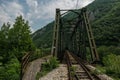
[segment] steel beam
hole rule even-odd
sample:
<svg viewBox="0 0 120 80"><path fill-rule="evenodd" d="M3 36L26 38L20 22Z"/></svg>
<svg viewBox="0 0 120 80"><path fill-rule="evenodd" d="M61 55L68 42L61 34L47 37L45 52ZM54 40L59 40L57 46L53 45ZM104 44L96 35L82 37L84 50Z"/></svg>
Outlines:
<svg viewBox="0 0 120 80"><path fill-rule="evenodd" d="M52 55L57 57L58 49L58 42L59 34L60 20L60 9L56 9L56 14L54 26L53 37L53 41L51 53Z"/></svg>

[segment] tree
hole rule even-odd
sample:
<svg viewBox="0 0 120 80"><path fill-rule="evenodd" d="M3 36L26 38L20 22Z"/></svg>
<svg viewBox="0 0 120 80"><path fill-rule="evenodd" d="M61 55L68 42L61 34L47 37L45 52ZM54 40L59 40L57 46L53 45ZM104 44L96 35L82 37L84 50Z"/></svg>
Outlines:
<svg viewBox="0 0 120 80"><path fill-rule="evenodd" d="M8 41L9 41L8 37L10 28L10 24L8 23L6 24L4 23L1 28L0 35L0 55L2 58L1 62L4 64L5 63L11 58L9 57L8 56L8 51L9 47L8 49L9 44Z"/></svg>
<svg viewBox="0 0 120 80"><path fill-rule="evenodd" d="M12 28L9 23L5 24L5 23L3 24L0 30L0 80L19 80L20 76L20 69L21 71L20 65L22 57L26 54L24 53L27 52L34 50L34 48L35 48L30 35L31 34L30 27L28 24L28 21L26 21L21 17L23 16L18 16L16 19L14 24Z"/></svg>
<svg viewBox="0 0 120 80"><path fill-rule="evenodd" d="M19 60L25 55L24 52L27 52L34 49L34 44L33 46L32 40L30 34L31 34L30 27L28 24L28 21L26 21L21 17L23 16L18 16L16 19L12 29L11 28L9 38L12 45L12 47L11 45L12 49L16 52L15 54L16 56Z"/></svg>

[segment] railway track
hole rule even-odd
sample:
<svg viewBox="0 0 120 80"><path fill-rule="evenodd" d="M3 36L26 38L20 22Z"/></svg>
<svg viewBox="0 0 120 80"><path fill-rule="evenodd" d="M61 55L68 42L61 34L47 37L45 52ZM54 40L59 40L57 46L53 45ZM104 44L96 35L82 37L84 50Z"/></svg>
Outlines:
<svg viewBox="0 0 120 80"><path fill-rule="evenodd" d="M29 60L31 53L30 52L26 53L26 55L22 58L21 67L21 71L22 69L21 75L23 76L27 66L29 62Z"/></svg>
<svg viewBox="0 0 120 80"><path fill-rule="evenodd" d="M82 62L82 60L81 62L78 56L77 58L77 56L73 54L68 51L67 50L65 54L68 67L69 75L68 73L69 77L69 80L102 80L100 79L94 75L90 73L90 72L87 68Z"/></svg>

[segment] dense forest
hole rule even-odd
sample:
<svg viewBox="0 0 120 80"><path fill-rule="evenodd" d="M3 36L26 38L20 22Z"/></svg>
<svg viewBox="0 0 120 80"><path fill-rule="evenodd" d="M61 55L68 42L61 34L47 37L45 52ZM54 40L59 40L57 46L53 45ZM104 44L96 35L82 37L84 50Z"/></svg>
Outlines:
<svg viewBox="0 0 120 80"><path fill-rule="evenodd" d="M27 52L35 49L35 47L33 43L30 35L31 35L30 27L27 20L26 22L22 17L23 16L20 16L16 18L15 22L12 27L9 23L6 24L4 23L1 28L0 31L0 80L18 80L20 79L21 65L21 60L22 58L25 54Z"/></svg>
<svg viewBox="0 0 120 80"><path fill-rule="evenodd" d="M100 66L101 65L96 66L101 70L101 72L109 75L117 80L119 80L120 78L120 1L118 0L95 0L95 1L87 6L87 8L89 15L90 21L93 31L95 39L97 45L97 49L99 54L102 65ZM43 47L50 48L52 43L52 35L53 31L54 21L53 21L41 29L37 30L32 36L33 41L36 45L38 47ZM65 17L68 17L69 19L75 16L76 15L72 15L72 13L68 13Z"/></svg>

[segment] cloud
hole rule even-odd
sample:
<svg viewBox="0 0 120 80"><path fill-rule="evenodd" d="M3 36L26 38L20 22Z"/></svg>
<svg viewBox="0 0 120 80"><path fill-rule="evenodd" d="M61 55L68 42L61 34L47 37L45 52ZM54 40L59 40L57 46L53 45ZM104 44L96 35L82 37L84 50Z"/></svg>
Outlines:
<svg viewBox="0 0 120 80"><path fill-rule="evenodd" d="M4 22L8 22L8 21L13 24L14 20L17 17L15 16L22 15L23 15L24 18L29 21L32 31L34 31L42 27L48 23L54 20L55 14L55 10L56 8L65 9L75 9L76 7L77 0L24 0L26 1L22 0L21 1L21 3L19 0L15 0L7 1L7 0L3 2L5 3L1 3L0 6L0 24L1 26ZM79 2L77 8L80 8L87 5L89 3L93 1L94 0L79 0ZM23 1L25 2L22 2Z"/></svg>
<svg viewBox="0 0 120 80"><path fill-rule="evenodd" d="M27 19L32 23L30 24L35 27L32 29L39 29L40 25L42 28L42 26L47 24L47 23L52 21L53 19L54 21L55 14L55 10L56 8L65 9L75 9L76 7L77 0L26 0L26 2L29 8L29 11L27 12L26 19ZM91 2L95 0L79 0L79 2L77 8L81 8L85 6Z"/></svg>
<svg viewBox="0 0 120 80"><path fill-rule="evenodd" d="M35 9L38 5L37 0L26 0L26 4L27 3L29 7L34 7Z"/></svg>
<svg viewBox="0 0 120 80"><path fill-rule="evenodd" d="M15 2L4 2L6 3L2 3L0 6L0 25L1 25L5 22L11 22L9 23L13 24L15 17L19 15L23 15L24 17L23 8L19 3Z"/></svg>
<svg viewBox="0 0 120 80"><path fill-rule="evenodd" d="M29 19L31 19L29 18L33 19L33 17L37 19L46 20L50 19L54 19L55 14L55 10L56 8L65 9L75 9L76 7L77 0L52 0L48 1L44 0L47 2L45 2L41 0L40 1L38 0L26 0L26 2L28 5L30 9L28 14L30 15L28 15ZM79 0L78 7L76 8L80 8L87 5L89 3L93 1L94 0L81 0L80 2ZM38 3L39 1L39 5Z"/></svg>

